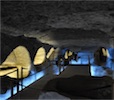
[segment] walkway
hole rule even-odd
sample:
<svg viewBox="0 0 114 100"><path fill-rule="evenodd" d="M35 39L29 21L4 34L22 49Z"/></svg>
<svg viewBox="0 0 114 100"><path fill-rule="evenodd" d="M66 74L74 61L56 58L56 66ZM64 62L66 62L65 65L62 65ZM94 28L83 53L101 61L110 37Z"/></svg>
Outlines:
<svg viewBox="0 0 114 100"><path fill-rule="evenodd" d="M89 75L89 66L67 66L65 70L64 69L62 73L58 75L54 75L51 70L48 70L48 73L44 76L32 84L26 88L19 92L11 98L8 100L17 99L38 99L38 97L40 94L41 92L42 94L42 89L47 82L51 79L59 77L69 77L75 75Z"/></svg>

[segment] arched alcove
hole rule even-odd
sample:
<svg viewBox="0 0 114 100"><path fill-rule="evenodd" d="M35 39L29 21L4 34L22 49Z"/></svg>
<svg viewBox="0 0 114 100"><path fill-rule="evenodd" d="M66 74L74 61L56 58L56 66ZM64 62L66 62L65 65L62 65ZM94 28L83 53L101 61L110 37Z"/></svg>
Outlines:
<svg viewBox="0 0 114 100"><path fill-rule="evenodd" d="M72 52L67 50L65 53L64 58L67 59L74 54Z"/></svg>
<svg viewBox="0 0 114 100"><path fill-rule="evenodd" d="M48 58L46 59L53 60L54 60L55 56L54 58L55 53L55 49L52 47L49 51L46 56Z"/></svg>
<svg viewBox="0 0 114 100"><path fill-rule="evenodd" d="M19 69L18 70L18 78L24 78L28 76L30 71L31 64L31 60L30 55L27 49L23 46L19 46L15 48L7 57L5 61L1 64L1 68L7 67L5 68L10 67L15 67L11 69L10 70L12 70L13 72L14 69L15 68ZM17 72L14 72L13 73L6 75L12 78L17 78ZM23 76L21 73L22 70L21 70L23 67ZM6 73L4 72L9 70L9 69L7 69L5 71L1 71L1 72Z"/></svg>
<svg viewBox="0 0 114 100"><path fill-rule="evenodd" d="M34 59L34 63L33 61L34 65L38 65L42 64L45 60L46 56L46 52L44 48L42 47L40 47L37 51L35 56Z"/></svg>
<svg viewBox="0 0 114 100"><path fill-rule="evenodd" d="M109 55L107 49L104 47L99 47L94 53L94 63L97 65L101 66L105 64L108 56Z"/></svg>
<svg viewBox="0 0 114 100"><path fill-rule="evenodd" d="M68 51L66 51L64 57L66 59L68 59Z"/></svg>

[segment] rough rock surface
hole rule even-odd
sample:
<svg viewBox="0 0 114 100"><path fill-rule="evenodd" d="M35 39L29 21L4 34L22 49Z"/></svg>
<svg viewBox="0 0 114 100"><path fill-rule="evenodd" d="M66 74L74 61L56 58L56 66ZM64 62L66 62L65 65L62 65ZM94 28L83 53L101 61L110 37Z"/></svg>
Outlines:
<svg viewBox="0 0 114 100"><path fill-rule="evenodd" d="M110 47L110 42L109 42L111 37L114 37L114 1L107 1L109 0L103 1L93 1L95 0L89 1L72 1L68 0L70 1L12 1L2 1L1 6L1 20L2 24L1 25L1 29L4 33L14 35L21 35L23 34L28 37L33 37L37 38L41 42L50 44L56 46L67 47L77 51L85 49L91 49L91 50L96 48L99 46L103 46Z"/></svg>
<svg viewBox="0 0 114 100"><path fill-rule="evenodd" d="M33 61L35 56L38 49L38 48L43 47L45 48L47 54L49 50L52 46L50 45L44 44L38 41L34 38L23 37L25 36L21 35L23 36L17 36L19 37L15 36L16 37L13 36L12 36L2 33L1 42L2 40L1 44L1 48L2 46L1 51L1 64L6 58L13 50L14 49L18 46L21 46L19 45L26 47L30 54L31 60Z"/></svg>

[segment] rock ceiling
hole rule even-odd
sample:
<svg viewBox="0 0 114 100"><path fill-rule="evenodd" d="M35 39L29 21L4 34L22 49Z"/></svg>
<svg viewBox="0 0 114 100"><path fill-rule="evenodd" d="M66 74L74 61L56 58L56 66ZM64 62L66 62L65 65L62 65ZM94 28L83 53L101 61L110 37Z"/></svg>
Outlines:
<svg viewBox="0 0 114 100"><path fill-rule="evenodd" d="M24 34L27 37L34 37L38 39L39 41L56 46L67 47L72 49L73 50L93 49L99 46L104 46L109 47L110 45L109 41L111 37L114 37L114 2L112 1L15 1L2 1L1 6L1 29L3 33L14 35L16 36Z"/></svg>

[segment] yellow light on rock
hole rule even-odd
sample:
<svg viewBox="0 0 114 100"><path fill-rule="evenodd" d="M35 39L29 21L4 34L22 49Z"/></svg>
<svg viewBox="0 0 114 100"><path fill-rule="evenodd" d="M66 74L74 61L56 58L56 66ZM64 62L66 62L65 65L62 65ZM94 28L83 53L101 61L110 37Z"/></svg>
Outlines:
<svg viewBox="0 0 114 100"><path fill-rule="evenodd" d="M19 70L18 71L18 78L22 78L22 76L23 76L23 78L28 76L30 71L31 63L30 55L27 49L23 46L19 46L17 47L10 53L6 59L2 64L0 67L0 68L11 67L15 67L15 68L11 69L10 68L10 72L12 70L12 71L16 68ZM6 75L12 78L17 78L17 72L13 72L13 73ZM23 67L23 74L24 75L21 75L21 72L22 70L21 70ZM3 71L3 73L4 73L8 72L9 68L8 70Z"/></svg>
<svg viewBox="0 0 114 100"><path fill-rule="evenodd" d="M65 59L68 59L68 51L66 51L65 54L64 58L65 56Z"/></svg>
<svg viewBox="0 0 114 100"><path fill-rule="evenodd" d="M55 52L54 53L55 49L52 47L48 53L46 57L50 60L54 60L54 56Z"/></svg>
<svg viewBox="0 0 114 100"><path fill-rule="evenodd" d="M107 49L106 51L103 47L102 50L104 56L108 56L108 55L107 52L108 54Z"/></svg>
<svg viewBox="0 0 114 100"><path fill-rule="evenodd" d="M69 50L68 56L72 56L73 53L70 51Z"/></svg>
<svg viewBox="0 0 114 100"><path fill-rule="evenodd" d="M46 56L46 52L44 48L42 47L38 49L34 59L34 63L33 61L34 65L38 65L43 63L45 60Z"/></svg>
<svg viewBox="0 0 114 100"><path fill-rule="evenodd" d="M64 59L68 59L71 55L72 56L73 53L70 51L66 51L64 57L66 58Z"/></svg>

